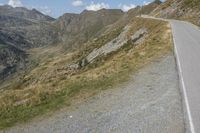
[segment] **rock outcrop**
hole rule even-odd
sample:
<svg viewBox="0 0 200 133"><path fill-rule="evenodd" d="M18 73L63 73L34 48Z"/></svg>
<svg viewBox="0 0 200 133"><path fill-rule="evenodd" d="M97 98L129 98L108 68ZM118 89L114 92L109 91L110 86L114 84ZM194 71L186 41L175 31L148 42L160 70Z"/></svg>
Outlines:
<svg viewBox="0 0 200 133"><path fill-rule="evenodd" d="M142 28L140 29L136 32L134 32L136 33L132 35L131 38L132 42L136 45L143 43L148 35L148 32L146 28Z"/></svg>
<svg viewBox="0 0 200 133"><path fill-rule="evenodd" d="M127 43L128 40L127 33L128 32L130 27L128 26L126 26L118 37L109 42L100 48L96 49L95 49L86 57L86 61L87 59L88 63L91 63L93 61L97 58L103 55L105 56L110 53L117 50L122 47L125 43Z"/></svg>
<svg viewBox="0 0 200 133"><path fill-rule="evenodd" d="M105 56L114 52L118 50L124 46L127 45L128 41L131 41L134 47L135 46L139 44L141 44L146 40L144 39L148 36L148 32L146 28L142 28L137 31L129 37L128 38L128 33L130 29L130 27L129 25L125 27L124 28L120 35L114 39L102 46L102 47L94 49L92 52L79 62L79 65L75 64L69 66L73 67L75 69L79 67L83 67L93 62L97 59L103 56Z"/></svg>

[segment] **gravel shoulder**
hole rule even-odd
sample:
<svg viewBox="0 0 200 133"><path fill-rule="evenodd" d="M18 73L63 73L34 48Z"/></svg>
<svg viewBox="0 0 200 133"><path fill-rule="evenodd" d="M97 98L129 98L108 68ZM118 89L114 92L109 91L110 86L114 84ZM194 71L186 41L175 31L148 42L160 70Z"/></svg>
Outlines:
<svg viewBox="0 0 200 133"><path fill-rule="evenodd" d="M128 133L173 133L183 133L185 132L183 111L181 97L179 90L179 84L175 61L173 54L171 54L156 60L132 76L128 82L118 87L118 88L106 90L89 99L85 102L76 104L71 107L63 109L55 114L47 118L40 118L31 122L13 127L7 130L8 133L41 133L105 133L103 132L112 133L110 132L119 133L125 132Z"/></svg>

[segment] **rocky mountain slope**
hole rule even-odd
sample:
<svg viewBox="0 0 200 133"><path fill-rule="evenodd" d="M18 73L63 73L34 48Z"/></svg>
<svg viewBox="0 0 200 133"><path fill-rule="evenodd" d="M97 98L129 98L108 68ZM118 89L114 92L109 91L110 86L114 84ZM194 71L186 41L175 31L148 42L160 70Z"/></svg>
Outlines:
<svg viewBox="0 0 200 133"><path fill-rule="evenodd" d="M124 13L122 10L114 9L101 9L103 10L95 11L90 11L84 10L82 13L78 14L71 14L67 13L62 16L56 20L55 24L61 34L62 38L62 42L63 42L69 47L76 47L82 43L86 42L90 38L93 36L97 35L98 32L99 34L101 30L107 26L114 23L125 14ZM72 44L73 42L73 46Z"/></svg>
<svg viewBox="0 0 200 133"><path fill-rule="evenodd" d="M200 1L198 0L167 0L163 3L150 14L156 17L171 18L175 19L179 19L189 21L195 24L200 26Z"/></svg>
<svg viewBox="0 0 200 133"><path fill-rule="evenodd" d="M51 27L51 22L56 20L52 18L41 13L34 9L33 10L29 10L25 8L20 7L14 8L10 6L6 5L4 6L0 6L0 46L1 44L0 51L0 58L1 56L0 63L0 79L3 79L7 77L20 69L22 70L26 68L26 64L28 61L27 51L26 50L31 48L36 47L47 44L49 44L55 41L51 38L55 35L55 33Z"/></svg>
<svg viewBox="0 0 200 133"><path fill-rule="evenodd" d="M27 60L27 56L25 52L24 51L17 48L11 45L0 44L0 79L3 79L9 75L15 72L20 70L21 69L25 68L25 66L23 65L25 65Z"/></svg>

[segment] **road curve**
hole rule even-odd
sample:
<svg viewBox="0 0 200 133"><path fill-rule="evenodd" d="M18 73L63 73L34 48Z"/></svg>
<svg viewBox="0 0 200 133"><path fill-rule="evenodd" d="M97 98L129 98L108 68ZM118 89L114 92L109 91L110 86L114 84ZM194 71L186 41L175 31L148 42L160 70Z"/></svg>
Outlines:
<svg viewBox="0 0 200 133"><path fill-rule="evenodd" d="M195 133L199 133L200 131L200 31L198 27L186 22L174 20L170 20L171 26L172 27L175 50L179 72L180 79L182 87L184 97L186 105L187 114L188 116L188 120L190 128L190 132Z"/></svg>

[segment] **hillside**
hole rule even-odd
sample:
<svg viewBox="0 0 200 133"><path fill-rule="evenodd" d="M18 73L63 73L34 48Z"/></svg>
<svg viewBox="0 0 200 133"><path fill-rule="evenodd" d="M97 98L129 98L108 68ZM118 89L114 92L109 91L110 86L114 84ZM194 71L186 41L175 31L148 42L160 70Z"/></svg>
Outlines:
<svg viewBox="0 0 200 133"><path fill-rule="evenodd" d="M200 1L198 0L167 0L163 3L150 14L156 17L168 18L179 19L189 21L195 24L200 26Z"/></svg>
<svg viewBox="0 0 200 133"><path fill-rule="evenodd" d="M0 106L1 104L0 114L5 114L0 116L0 126L1 128L10 126L17 122L20 122L45 113L51 110L55 110L59 108L70 104L72 99L79 97L86 97L107 88L111 88L129 79L129 74L133 73L153 60L162 56L170 52L171 48L170 32L169 25L165 22L154 20L150 20L134 17L130 18L127 13L118 20L114 20L102 22L108 25L106 29L102 28L101 34L96 31L99 36L94 36L86 42L81 44L78 49L68 52L62 50L63 46L61 45L50 46L41 48L33 48L28 51L32 59L37 62L37 67L34 68L18 76L3 84L0 95ZM121 19L126 18L128 21L126 22ZM98 12L105 12L103 9ZM69 17L78 17L73 15ZM111 22L115 22L111 25L109 25ZM129 15L136 16L134 15L129 13Z"/></svg>
<svg viewBox="0 0 200 133"><path fill-rule="evenodd" d="M80 44L85 42L89 40L92 37L96 35L97 35L97 33L101 34L101 30L107 26L114 23L115 22L124 15L124 12L122 10L112 9L102 9L98 11L90 11L84 10L82 13L78 14L71 14L67 13L57 19L55 23L54 23L61 36L61 43L62 41L67 49L75 48L79 47Z"/></svg>

